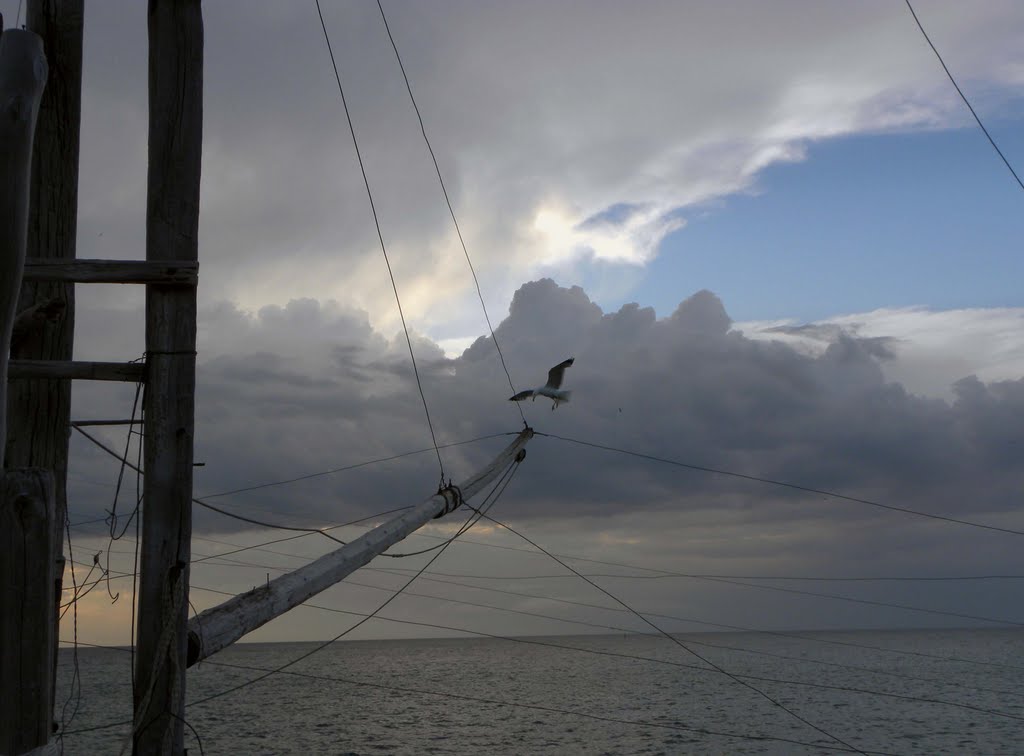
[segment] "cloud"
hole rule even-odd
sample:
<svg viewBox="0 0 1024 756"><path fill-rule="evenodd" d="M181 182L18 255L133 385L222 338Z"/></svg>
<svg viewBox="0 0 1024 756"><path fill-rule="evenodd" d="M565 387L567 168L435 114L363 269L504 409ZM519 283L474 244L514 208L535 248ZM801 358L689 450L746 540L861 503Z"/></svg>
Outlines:
<svg viewBox="0 0 1024 756"><path fill-rule="evenodd" d="M575 355L565 383L574 391L573 403L554 412L542 401L524 405L536 428L660 456L874 498L944 514L997 517L1014 507L1021 476L1008 451L1015 441L1024 397L1021 379L984 383L969 375L953 385L951 402L917 395L886 379L883 366L901 360L877 340L837 331L816 355L736 331L720 300L708 291L695 293L663 320L635 304L606 314L578 287L563 289L547 279L523 285L496 331L516 387L538 383L552 364ZM198 375L197 454L208 463L200 472L199 491L223 490L431 446L402 335L386 338L371 328L365 312L308 299L265 308L250 316L227 304L204 311ZM540 440L518 511L531 517L609 514L625 499L635 511L675 511L688 514L725 506L764 508L756 517L775 517L774 503L790 495L706 475L688 474ZM491 340L482 336L458 358L448 359L428 338L414 337L420 373L439 442L446 443L517 428L518 416ZM321 479L309 488L256 491L251 500L317 522L324 523L421 497L432 476L430 453L411 461L408 476L395 477L395 467ZM493 449L457 448L443 452L448 475L464 475ZM839 520L875 515L831 508ZM238 526L204 519L216 528ZM778 516L791 516L788 503Z"/></svg>
<svg viewBox="0 0 1024 756"><path fill-rule="evenodd" d="M903 8L888 5L706 4L647 3L640 9L593 3L535 3L393 4L390 19L452 200L489 301L508 302L517 281L558 270L569 280L608 261L636 267L654 258L665 235L680 227L693 206L755 187L760 171L776 162L801 160L808 142L850 134L965 124L958 102ZM206 7L205 119L201 233L204 302L231 300L248 310L301 298L335 299L368 312L372 324L387 332L398 326L362 180L318 24L311 12L283 13L275 2L252 2L241 16L227 5ZM464 338L483 329L471 299L472 284L390 46L374 6L338 5L324 8L384 234L413 324L439 338ZM90 12L86 43L79 256L138 257L144 245L145 149L145 13L136 3L106 3ZM928 5L925 21L964 79L986 95L1020 78L1020 17L1012 3L986 3L984 11L945 1Z"/></svg>
<svg viewBox="0 0 1024 756"><path fill-rule="evenodd" d="M530 423L540 431L692 464L779 480L947 516L1019 529L1024 378L984 382L967 374L954 383L948 400L914 394L884 374L908 352L833 326L811 332L824 346L813 351L737 331L720 299L704 290L690 296L667 318L635 303L604 313L580 287L564 288L547 279L522 285L496 332L517 389L540 381L550 366L570 355L577 359L565 376L574 400L552 412L543 400L523 404ZM307 479L210 499L217 505L247 517L290 526L322 527L421 501L435 489L439 472L401 333L388 337L373 328L366 313L344 305L307 299L248 313L228 303L202 309L196 423L196 491L200 496L310 475ZM698 573L842 575L1014 572L1018 561L1016 537L881 510L859 504L669 465L539 436L495 513L557 552ZM635 605L697 619L763 627L918 626L939 620L899 610L854 611L823 599L780 595L770 602L748 587L673 581L615 583ZM483 336L452 360L426 337L414 336L420 374L439 442L444 445L522 427L491 338ZM247 564L200 563L192 580L199 586L239 592L264 579L270 565L295 566L337 545L312 536L236 557ZM75 435L70 476L72 523L100 517L111 505L117 463ZM1005 592L962 595L944 583L944 593L904 585L863 590L862 597L1002 616L1008 612ZM548 574L553 565L540 558L467 544L456 547L444 565L457 574ZM232 549L231 545L298 535L262 529L196 507L194 548L198 557ZM82 384L74 392L76 417L122 417L130 410L134 387ZM457 480L488 461L511 436L441 449L446 475ZM502 620L468 608L464 621L493 632L568 632L580 627ZM84 349L99 348L96 334L119 340L126 313L86 310ZM327 619L299 627L288 621L265 630L258 638L330 637ZM331 592L349 608L372 608L376 593L350 585ZM76 554L105 547L101 524L76 529ZM418 602L397 615L450 623L445 611ZM493 529L472 533L470 540L522 549L515 537ZM418 450L418 454L333 474L318 473ZM126 515L135 492L131 475L123 487L119 512ZM438 595L466 598L464 588L429 585ZM449 535L454 519L430 526L425 535ZM418 535L399 551L438 543ZM100 432L118 451L124 446L113 431ZM198 592L198 608L220 599ZM350 527L337 533L347 540L364 531ZM505 599L511 608L529 608L531 602Z"/></svg>
<svg viewBox="0 0 1024 756"><path fill-rule="evenodd" d="M1019 311L880 311L829 320L801 331L734 323L713 293L697 292L666 319L635 303L606 313L591 300L601 286L628 300L631 275L658 254L660 241L710 201L753 190L766 166L802 160L810 143L843 135L952 127L968 121L904 9L893 5L784 3L599 5L569 2L398 4L387 11L517 388L535 383L558 360L577 357L567 379L575 400L553 413L541 402L523 408L539 429L704 465L828 488L924 510L1021 527L1013 512L1022 483L1014 458L1021 424ZM243 15L227 5L207 6L198 391L196 491L202 495L312 473L431 446L358 165L315 15L273 2L250 2ZM1018 563L1009 539L660 465L538 437L500 510L565 550L694 569L892 570L993 569ZM372 4L324 7L390 258L414 334L423 385L441 444L520 428L507 383L489 337L466 340L485 331L460 247L383 28ZM144 5L112 2L91 7L86 32L78 256L141 258L145 242L146 41ZM432 450L399 460L215 500L221 505L270 521L315 527L418 501L437 484L437 462ZM1020 15L1013 2L938 2L923 9L929 30L985 107L999 108L1007 87L1021 82ZM77 359L134 359L144 348L140 293L95 287L79 292ZM72 453L72 519L98 517L111 506L116 464L75 435ZM134 386L74 385L76 417L124 417L131 408ZM736 619L744 609L708 590L675 587L641 592L655 606L690 601ZM196 509L197 551L227 548L202 541L260 538L245 525ZM447 475L457 478L489 459L504 438L442 450ZM252 573L222 566L201 574L231 590L250 587ZM518 282L553 274L588 287L561 288L551 281ZM763 622L802 623L761 605ZM308 556L328 547L301 542L287 547Z"/></svg>
<svg viewBox="0 0 1024 756"><path fill-rule="evenodd" d="M815 323L797 324L790 322L753 322L737 324L736 328L751 338L779 340L809 354L818 355L842 334L853 335L862 344L871 345L881 359L880 365L887 378L903 385L913 393L949 399L954 397L954 384L964 376L973 374L985 381L1000 381L1017 378L1024 374L1024 312L1023 308L968 308L938 311L923 307L884 308L870 312L839 316Z"/></svg>

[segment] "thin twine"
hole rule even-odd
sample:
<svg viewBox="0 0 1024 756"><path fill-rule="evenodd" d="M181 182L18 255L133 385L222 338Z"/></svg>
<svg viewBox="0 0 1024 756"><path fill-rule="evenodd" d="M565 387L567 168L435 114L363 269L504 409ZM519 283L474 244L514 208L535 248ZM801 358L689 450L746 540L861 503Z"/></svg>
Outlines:
<svg viewBox="0 0 1024 756"><path fill-rule="evenodd" d="M418 120L424 140L431 158L450 214L460 243L471 272L472 276L491 337L496 349L513 395L517 393L515 388L491 323L479 281L473 265L440 170L438 162L426 132L424 121L417 103L412 91L410 82L393 36L380 0L376 1L388 36L396 56L410 99ZM521 404L515 403L525 425L528 425Z"/></svg>
<svg viewBox="0 0 1024 756"><path fill-rule="evenodd" d="M330 39L323 16L319 0L315 0L319 18L325 38L347 121L370 205L378 238L392 285L409 352L414 374L440 469L441 487L445 478L443 465L430 415L427 401L425 397L408 329L395 279L388 255L368 178L359 146Z"/></svg>

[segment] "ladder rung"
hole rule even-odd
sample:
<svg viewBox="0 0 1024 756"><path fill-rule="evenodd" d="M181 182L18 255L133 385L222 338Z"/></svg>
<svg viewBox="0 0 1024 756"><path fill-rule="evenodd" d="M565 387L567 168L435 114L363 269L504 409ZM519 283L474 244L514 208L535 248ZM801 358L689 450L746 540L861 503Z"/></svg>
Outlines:
<svg viewBox="0 0 1024 756"><path fill-rule="evenodd" d="M51 281L81 283L163 284L196 286L198 279L199 261L106 260L29 258L25 261L23 280L28 281Z"/></svg>
<svg viewBox="0 0 1024 756"><path fill-rule="evenodd" d="M137 382L144 380L146 367L143 363L93 362L78 361L22 360L12 359L9 364L8 379L72 379Z"/></svg>

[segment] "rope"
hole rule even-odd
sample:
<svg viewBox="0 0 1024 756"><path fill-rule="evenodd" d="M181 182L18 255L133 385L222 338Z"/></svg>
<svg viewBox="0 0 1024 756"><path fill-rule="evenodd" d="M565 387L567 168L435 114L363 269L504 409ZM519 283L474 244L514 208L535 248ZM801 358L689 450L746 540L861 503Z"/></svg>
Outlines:
<svg viewBox="0 0 1024 756"><path fill-rule="evenodd" d="M445 478L443 465L415 357L397 286L384 241L372 193L350 113L330 39L321 9L319 0L315 0L319 18L324 35L356 154L369 201L377 234L392 285L415 377L440 469L440 478L442 486Z"/></svg>
<svg viewBox="0 0 1024 756"><path fill-rule="evenodd" d="M393 36L380 0L376 1L386 31L396 56L410 99L418 120L423 138L433 163L435 171L459 240L472 276L487 325L513 395L517 394L489 317L479 281L473 265L440 170L438 162L427 135L423 118L411 88L410 82ZM525 425L528 425L521 404L515 403Z"/></svg>

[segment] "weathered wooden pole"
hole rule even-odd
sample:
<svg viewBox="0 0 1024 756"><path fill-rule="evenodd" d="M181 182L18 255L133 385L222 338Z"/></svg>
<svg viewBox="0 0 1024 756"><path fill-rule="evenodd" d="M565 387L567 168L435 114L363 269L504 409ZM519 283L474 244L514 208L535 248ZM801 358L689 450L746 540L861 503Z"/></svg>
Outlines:
<svg viewBox="0 0 1024 756"><path fill-rule="evenodd" d="M53 648L56 644L56 607L51 593L55 577L56 530L53 526L55 504L53 475L47 470L34 468L0 471L0 688L4 693L4 703L0 707L0 754L15 756L46 747L49 741L53 719Z"/></svg>
<svg viewBox="0 0 1024 756"><path fill-rule="evenodd" d="M29 0L27 7L27 28L41 38L49 67L49 79L40 104L32 160L26 255L28 259L63 261L75 258L82 65L83 0ZM63 521L66 505L66 472L68 453L71 385L69 381L44 382L28 380L11 384L8 395L7 464L12 467L41 467L55 471L58 520ZM24 321L11 348L12 360L70 360L72 355L74 318L74 284L23 279L18 306L19 314L43 310L52 314Z"/></svg>
<svg viewBox="0 0 1024 756"><path fill-rule="evenodd" d="M6 439L7 419L7 384L11 339L16 314L25 258L28 221L30 177L33 140L40 102L47 76L47 65L41 39L32 32L13 29L0 33L0 395L0 439ZM0 470L7 466L6 451L0 451Z"/></svg>
<svg viewBox="0 0 1024 756"><path fill-rule="evenodd" d="M146 324L147 386L145 396L145 476L139 595L133 738L136 755L181 755L184 751L184 712L189 565L190 557L196 326L196 288L149 283L147 287ZM149 51L149 150L146 243L147 261L197 261L202 132L203 26L200 0L150 0L148 11Z"/></svg>
<svg viewBox="0 0 1024 756"><path fill-rule="evenodd" d="M41 37L49 68L49 78L40 105L33 150L26 260L69 261L76 257L77 208L83 38L83 0L27 0L26 28ZM10 383L8 397L7 460L12 467L38 467L53 471L55 499L54 523L55 527L53 601L59 607L64 569L63 530L67 509L67 469L70 433L71 381L21 380ZM74 283L32 281L23 277L18 307L19 318L11 350L12 360L70 360L73 352L74 314ZM52 695L55 688L59 630L59 610L54 615Z"/></svg>
<svg viewBox="0 0 1024 756"><path fill-rule="evenodd" d="M458 485L434 496L406 513L383 524L345 545L305 566L198 614L189 622L189 666L234 643L238 639L335 584L423 525L480 492L516 459L533 435L533 431L527 428L489 465Z"/></svg>

